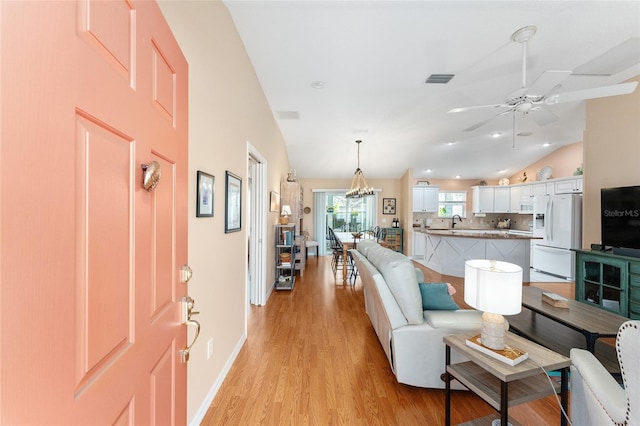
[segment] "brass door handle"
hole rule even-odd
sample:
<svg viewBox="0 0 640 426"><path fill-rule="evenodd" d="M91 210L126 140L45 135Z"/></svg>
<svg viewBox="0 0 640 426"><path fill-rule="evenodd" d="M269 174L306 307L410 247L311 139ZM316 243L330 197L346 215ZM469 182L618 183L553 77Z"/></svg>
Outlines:
<svg viewBox="0 0 640 426"><path fill-rule="evenodd" d="M198 338L200 333L200 327L201 329L200 323L194 320L188 320L184 323L188 326L191 325L196 327L196 333L191 343L184 349L180 351L180 353L182 357L182 362L185 363L189 361L190 351L194 344Z"/></svg>
<svg viewBox="0 0 640 426"><path fill-rule="evenodd" d="M192 316L200 313L193 310L195 303L194 299L189 296L184 296L182 300L182 323L187 326L195 326L196 330L195 336L190 344L184 349L180 351L182 358L182 362L184 363L188 362L189 358L190 351L199 336L201 327L199 322L191 319Z"/></svg>

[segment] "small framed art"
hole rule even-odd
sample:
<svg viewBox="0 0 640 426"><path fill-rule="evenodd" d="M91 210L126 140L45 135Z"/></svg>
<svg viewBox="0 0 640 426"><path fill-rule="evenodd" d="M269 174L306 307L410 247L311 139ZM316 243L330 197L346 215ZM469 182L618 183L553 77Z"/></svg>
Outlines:
<svg viewBox="0 0 640 426"><path fill-rule="evenodd" d="M280 194L274 191L270 191L270 211L273 212L279 212L280 210Z"/></svg>
<svg viewBox="0 0 640 426"><path fill-rule="evenodd" d="M387 215L391 215L396 214L396 198L383 198L383 214Z"/></svg>
<svg viewBox="0 0 640 426"><path fill-rule="evenodd" d="M214 176L201 171L197 171L197 194L196 217L214 217Z"/></svg>
<svg viewBox="0 0 640 426"><path fill-rule="evenodd" d="M242 181L240 177L226 170L225 188L226 186L225 197L225 233L228 233L240 231L241 227L241 207L242 185Z"/></svg>

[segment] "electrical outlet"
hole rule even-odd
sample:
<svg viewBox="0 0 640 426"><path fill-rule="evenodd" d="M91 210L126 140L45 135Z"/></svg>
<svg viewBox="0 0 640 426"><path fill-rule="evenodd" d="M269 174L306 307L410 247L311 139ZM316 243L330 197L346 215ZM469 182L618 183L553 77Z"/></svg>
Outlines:
<svg viewBox="0 0 640 426"><path fill-rule="evenodd" d="M212 356L213 352L213 338L210 338L207 344L207 361Z"/></svg>

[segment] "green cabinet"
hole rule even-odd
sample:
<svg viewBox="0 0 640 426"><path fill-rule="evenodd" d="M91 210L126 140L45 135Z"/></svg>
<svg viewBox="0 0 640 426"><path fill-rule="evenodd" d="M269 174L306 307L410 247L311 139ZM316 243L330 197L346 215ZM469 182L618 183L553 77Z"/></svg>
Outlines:
<svg viewBox="0 0 640 426"><path fill-rule="evenodd" d="M403 235L402 228L396 228L390 227L392 228L383 228L385 232L384 242L387 247L394 251L402 253L403 249Z"/></svg>
<svg viewBox="0 0 640 426"><path fill-rule="evenodd" d="M576 300L602 308L632 319L640 319L640 259L595 251L586 251L576 250L576 269L575 296Z"/></svg>

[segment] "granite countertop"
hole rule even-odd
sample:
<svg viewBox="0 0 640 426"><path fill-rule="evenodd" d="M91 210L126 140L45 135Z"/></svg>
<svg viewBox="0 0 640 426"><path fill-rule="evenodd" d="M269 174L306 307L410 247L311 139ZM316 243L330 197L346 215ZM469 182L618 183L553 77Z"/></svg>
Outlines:
<svg viewBox="0 0 640 426"><path fill-rule="evenodd" d="M418 228L414 228L414 231L435 235L455 237L494 239L523 239L527 240L534 239L539 239L539 237L535 237L524 232L522 233L510 233L510 230L506 229L454 229Z"/></svg>

